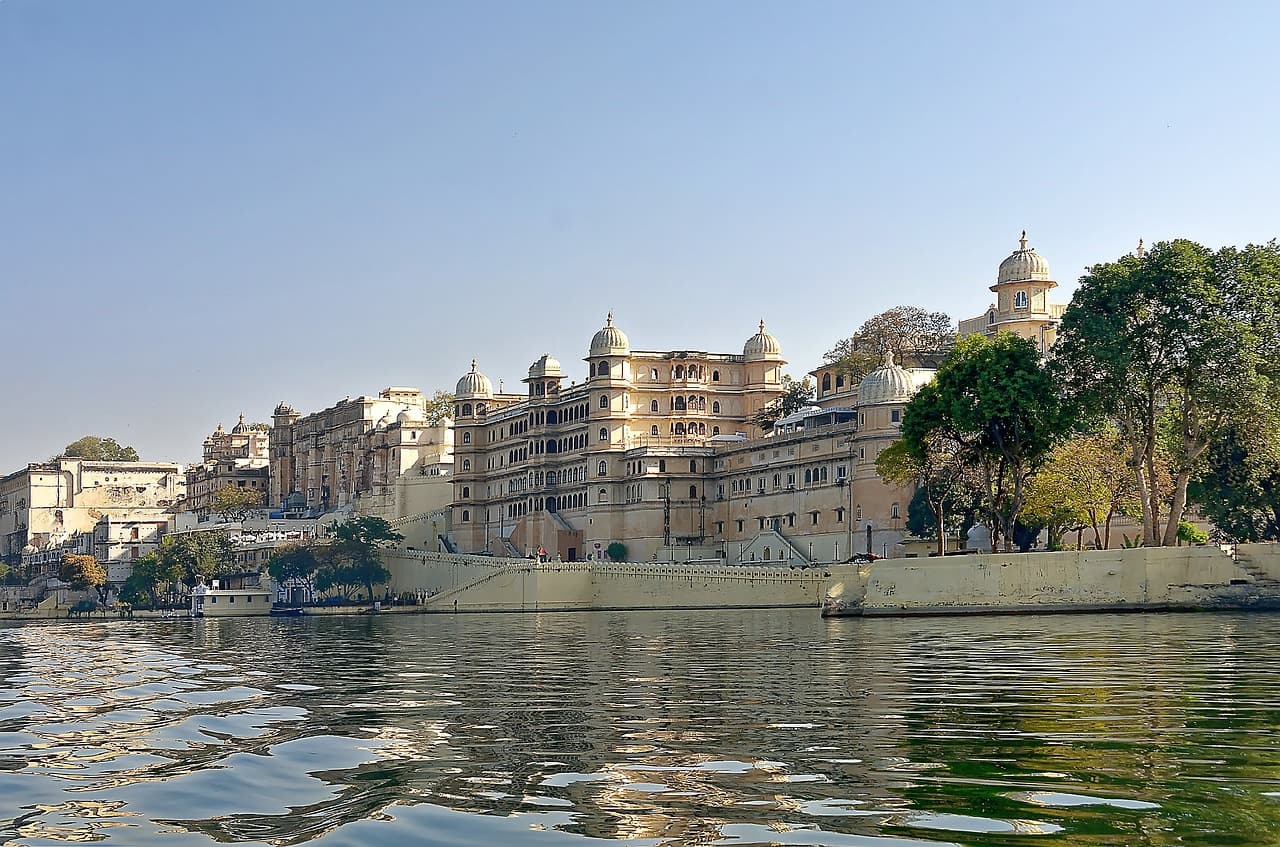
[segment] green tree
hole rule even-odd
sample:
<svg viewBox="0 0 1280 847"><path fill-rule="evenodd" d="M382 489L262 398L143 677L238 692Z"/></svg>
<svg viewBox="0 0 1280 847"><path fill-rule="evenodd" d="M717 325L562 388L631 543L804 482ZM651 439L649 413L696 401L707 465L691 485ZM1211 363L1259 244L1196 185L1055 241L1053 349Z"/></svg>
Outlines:
<svg viewBox="0 0 1280 847"><path fill-rule="evenodd" d="M1006 549L1012 549L1015 523L1027 495L1027 482L1051 452L1055 442L1071 429L1075 419L1071 408L1063 403L1053 379L1041 361L1033 342L1003 332L990 339L976 334L961 340L938 371L935 381L923 387L908 404L903 417L902 439L910 456L923 463L938 439L954 452L955 460L975 473L981 489L983 512L991 525L994 546L1003 540Z"/></svg>
<svg viewBox="0 0 1280 847"><path fill-rule="evenodd" d="M135 462L140 460L139 455L133 447L121 445L113 438L87 435L67 445L60 455L66 457L81 458L96 461Z"/></svg>
<svg viewBox="0 0 1280 847"><path fill-rule="evenodd" d="M1055 529L1091 527L1096 548L1105 549L1109 546L1111 523L1119 515L1135 516L1140 513L1139 497L1134 477L1128 465L1125 447L1117 432L1108 428L1100 432L1077 435L1057 446L1047 461L1031 480L1031 490L1022 517L1028 522ZM1162 491L1169 491L1168 478L1166 472L1160 479Z"/></svg>
<svg viewBox="0 0 1280 847"><path fill-rule="evenodd" d="M437 390L426 401L424 419L429 426L440 426L452 418L455 401L455 397L452 393L442 390Z"/></svg>
<svg viewBox="0 0 1280 847"><path fill-rule="evenodd" d="M107 574L105 568L92 555L64 554L60 560L59 579L69 584L73 590L82 591L95 590L101 603L105 604L107 589Z"/></svg>
<svg viewBox="0 0 1280 847"><path fill-rule="evenodd" d="M233 547L227 535L222 532L213 531L209 532L194 532L165 536L156 553L161 572L178 575L178 580L190 588L198 584L207 582L214 577L235 572L236 566Z"/></svg>
<svg viewBox="0 0 1280 847"><path fill-rule="evenodd" d="M938 433L924 435L924 450L915 450L912 445L900 439L880 452L876 459L876 472L888 483L900 486L917 486L911 504L921 502L927 507L928 519L918 513L914 519L908 506L908 529L920 535L933 534L937 542L937 555L946 555L947 532L957 530L956 518L975 498L975 480L967 468L957 442Z"/></svg>
<svg viewBox="0 0 1280 847"><path fill-rule="evenodd" d="M335 525L332 530L333 540L326 551L328 563L324 570L330 570L330 576L352 581L344 584L357 584L366 587L370 601L374 598L374 585L388 582L391 573L382 565L381 550L403 541L403 536L394 530L387 521L377 517L363 516Z"/></svg>
<svg viewBox="0 0 1280 847"><path fill-rule="evenodd" d="M1199 507L1201 514L1232 539L1245 542L1280 541L1280 461L1276 447L1266 440L1252 437L1235 426L1228 426L1209 448L1204 465L1189 487L1188 498Z"/></svg>
<svg viewBox="0 0 1280 847"><path fill-rule="evenodd" d="M1090 268L1065 313L1055 356L1073 401L1086 411L1111 418L1123 438L1141 501L1144 545L1174 545L1187 501L1188 484L1202 464L1207 449L1231 422L1256 430L1275 431L1275 365L1270 354L1280 339L1280 247L1275 243L1214 251L1184 239L1156 245L1144 256L1131 255ZM1167 451L1174 485L1167 511L1162 508L1158 463L1162 445Z"/></svg>
<svg viewBox="0 0 1280 847"><path fill-rule="evenodd" d="M181 581L183 576L183 571L172 559L162 562L157 551L152 551L135 562L130 575L121 587L120 596L122 600L136 605L145 602L153 608L160 605L158 594L159 590Z"/></svg>
<svg viewBox="0 0 1280 847"><path fill-rule="evenodd" d="M617 562L625 561L627 554L627 548L622 542L614 541L609 544L606 549L606 554L612 561Z"/></svg>
<svg viewBox="0 0 1280 847"><path fill-rule="evenodd" d="M242 521L251 513L262 507L264 491L246 487L242 487L229 483L215 492L212 507L212 511L230 521Z"/></svg>
<svg viewBox="0 0 1280 847"><path fill-rule="evenodd" d="M1183 543L1194 545L1203 544L1207 542L1209 537L1207 533L1191 522L1183 520L1179 525L1177 532L1177 541L1179 546Z"/></svg>
<svg viewBox="0 0 1280 847"><path fill-rule="evenodd" d="M305 543L278 547L272 553L267 566L267 570L272 579L281 586L294 586L305 583L320 569L322 563L315 549Z"/></svg>
<svg viewBox="0 0 1280 847"><path fill-rule="evenodd" d="M764 431L771 431L777 421L800 410L809 404L814 394L814 387L807 378L797 382L789 375L784 375L782 379L781 394L753 416L751 422Z"/></svg>
<svg viewBox="0 0 1280 847"><path fill-rule="evenodd" d="M897 306L870 318L849 338L843 339L825 354L825 360L856 381L882 365L885 352L893 352L895 362L937 368L955 342L954 324L947 314L909 306Z"/></svg>

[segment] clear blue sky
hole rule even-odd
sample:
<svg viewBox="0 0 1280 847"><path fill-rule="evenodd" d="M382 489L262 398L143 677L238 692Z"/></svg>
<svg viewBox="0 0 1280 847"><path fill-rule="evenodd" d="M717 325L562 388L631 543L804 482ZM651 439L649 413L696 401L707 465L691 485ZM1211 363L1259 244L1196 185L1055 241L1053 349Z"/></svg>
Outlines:
<svg viewBox="0 0 1280 847"><path fill-rule="evenodd" d="M3 343L0 473L49 456L82 433L113 435L151 458L190 461L216 423L265 418L282 398L304 412L392 384L450 389L475 355L488 375L515 388L531 360L549 350L580 380L586 345L610 308L636 348L738 351L763 316L798 376L869 316L896 304L922 305L965 318L984 309L997 266L1025 227L1069 296L1082 268L1151 241L1184 235L1211 245L1267 240L1280 234L1279 3L662 3L188 2L0 0L0 331Z"/></svg>

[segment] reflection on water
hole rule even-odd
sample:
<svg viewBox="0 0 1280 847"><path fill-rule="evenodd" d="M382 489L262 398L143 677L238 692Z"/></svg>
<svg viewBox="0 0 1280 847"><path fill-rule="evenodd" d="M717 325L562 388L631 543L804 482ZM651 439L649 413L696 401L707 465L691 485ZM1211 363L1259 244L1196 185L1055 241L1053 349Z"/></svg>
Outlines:
<svg viewBox="0 0 1280 847"><path fill-rule="evenodd" d="M0 845L37 845L84 841L116 845L261 844L377 845L432 844L834 845L860 847L955 844L1048 845L1272 845L1280 843L1280 615L1134 615L967 619L822 620L811 610L84 623L0 628Z"/></svg>

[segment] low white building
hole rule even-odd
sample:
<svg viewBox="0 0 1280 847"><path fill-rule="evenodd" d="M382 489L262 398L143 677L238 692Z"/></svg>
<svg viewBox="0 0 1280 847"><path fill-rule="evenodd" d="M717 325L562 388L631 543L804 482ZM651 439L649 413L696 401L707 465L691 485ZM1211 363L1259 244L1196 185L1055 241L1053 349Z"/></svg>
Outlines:
<svg viewBox="0 0 1280 847"><path fill-rule="evenodd" d="M219 580L214 579L210 585L201 584L194 587L191 594L191 615L195 617L254 616L264 616L269 614L272 606L272 592L266 585L247 585L235 588L224 588Z"/></svg>

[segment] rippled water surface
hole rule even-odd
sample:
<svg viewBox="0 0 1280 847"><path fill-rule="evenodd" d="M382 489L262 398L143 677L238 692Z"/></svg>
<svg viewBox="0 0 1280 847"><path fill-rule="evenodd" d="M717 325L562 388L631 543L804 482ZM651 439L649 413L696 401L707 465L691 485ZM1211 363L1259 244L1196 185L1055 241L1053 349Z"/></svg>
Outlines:
<svg viewBox="0 0 1280 847"><path fill-rule="evenodd" d="M1280 845L1280 615L1139 615L822 621L813 610L104 622L0 628L0 845L99 841L113 845L280 844L783 845Z"/></svg>

